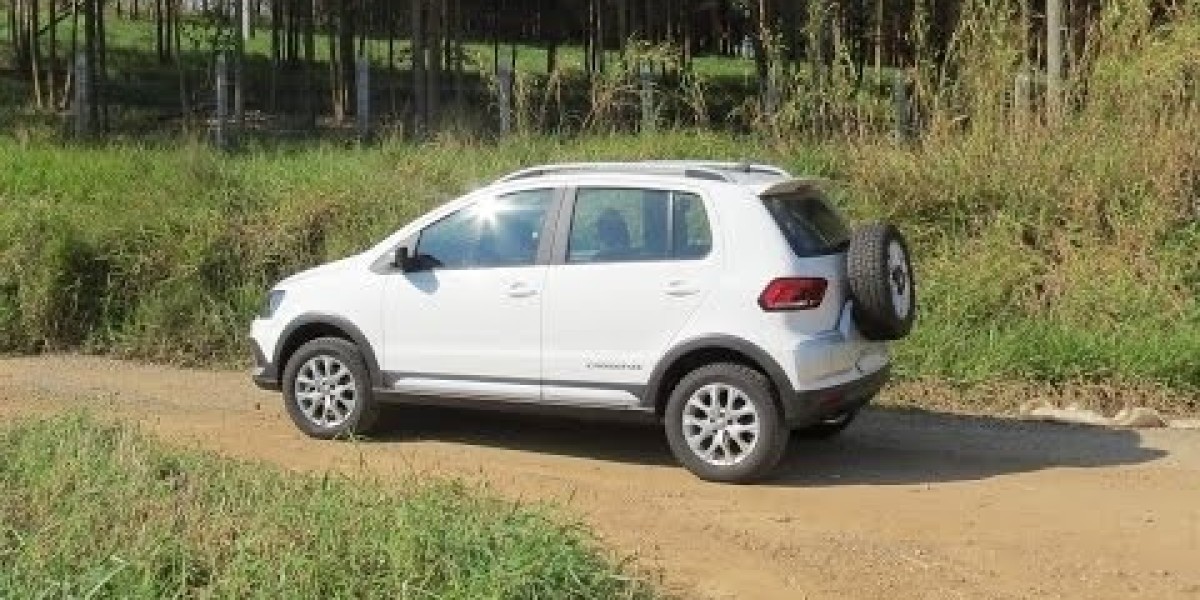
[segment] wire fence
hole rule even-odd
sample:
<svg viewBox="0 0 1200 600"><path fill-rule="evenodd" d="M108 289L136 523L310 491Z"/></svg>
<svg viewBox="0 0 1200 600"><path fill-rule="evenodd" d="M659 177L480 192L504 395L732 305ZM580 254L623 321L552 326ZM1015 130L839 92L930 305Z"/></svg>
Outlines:
<svg viewBox="0 0 1200 600"><path fill-rule="evenodd" d="M700 78L647 63L608 74L515 72L504 65L494 73L445 73L436 80L414 76L413 71L359 58L347 70L328 64L239 64L227 53L213 53L210 59L132 68L98 77L81 52L65 79L64 130L77 139L93 139L113 134L128 136L183 133L205 136L220 147L233 147L243 138L282 139L320 136L367 142L384 137L423 137L447 130L489 134L654 131L664 128L694 127L822 136L842 134L889 135L903 141L921 136L924 122L916 87L903 71L891 71L856 84L856 90L832 89L802 77L770 78L764 82ZM1021 72L1005 96L1015 129L1040 114L1046 86L1030 73Z"/></svg>

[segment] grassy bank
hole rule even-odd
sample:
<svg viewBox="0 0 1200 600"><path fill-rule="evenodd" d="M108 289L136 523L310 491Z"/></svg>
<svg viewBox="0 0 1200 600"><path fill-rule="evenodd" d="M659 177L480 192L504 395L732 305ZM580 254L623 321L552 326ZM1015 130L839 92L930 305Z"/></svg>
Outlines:
<svg viewBox="0 0 1200 600"><path fill-rule="evenodd" d="M169 449L126 427L102 425L79 415L26 423L0 433L0 598L71 597L152 598L175 597L249 597L558 598L654 598L652 588L625 573L595 548L587 533L538 508L487 498L455 484L412 484L401 495L378 486L332 476L301 476L266 467Z"/></svg>
<svg viewBox="0 0 1200 600"><path fill-rule="evenodd" d="M780 163L795 172L830 177L837 200L852 217L894 219L914 240L923 309L914 335L897 347L901 374L969 382L1011 378L1159 383L1182 389L1200 389L1200 230L1196 210L1200 165L1195 122L1143 132L1080 125L1054 135L1034 130L1025 136L944 135L910 147L884 141L826 144L738 137L712 133L666 133L647 137L520 138L496 143L446 139L425 144L389 143L366 149L320 146L261 149L225 156L198 144L162 148L121 146L86 148L0 141L0 351L21 352L74 349L196 364L239 362L249 321L266 289L282 275L361 250L431 206L513 168L548 161L679 157L754 158Z"/></svg>

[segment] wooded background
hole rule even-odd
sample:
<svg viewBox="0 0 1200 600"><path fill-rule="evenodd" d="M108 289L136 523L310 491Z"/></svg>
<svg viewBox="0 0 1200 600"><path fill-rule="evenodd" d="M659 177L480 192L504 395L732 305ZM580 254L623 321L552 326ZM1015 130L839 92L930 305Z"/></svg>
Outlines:
<svg viewBox="0 0 1200 600"><path fill-rule="evenodd" d="M649 75L660 94L653 102L654 118L684 124L751 126L796 100L806 104L802 120L809 129L847 131L885 120L892 129L911 111L912 96L933 96L919 80L944 88L957 74L949 57L964 34L964 22L985 15L1006 20L1018 52L1019 78L1001 81L1009 105L1033 105L1042 85L1052 89L1042 100L1050 109L1059 101L1055 86L1083 55L1101 0L660 0L7 0L8 76L22 82L21 93L36 110L85 111L81 118L102 130L114 127L110 113L121 106L165 119L216 115L219 55L227 56L230 115L244 126L248 109L262 119L292 117L290 126L306 128L343 123L369 105L374 118L389 117L418 132L454 121L495 122L496 97L506 98L525 127L555 129L636 124L636 95ZM357 89L369 90L369 104L357 101ZM370 80L355 68L370 69ZM496 76L516 71L515 79Z"/></svg>

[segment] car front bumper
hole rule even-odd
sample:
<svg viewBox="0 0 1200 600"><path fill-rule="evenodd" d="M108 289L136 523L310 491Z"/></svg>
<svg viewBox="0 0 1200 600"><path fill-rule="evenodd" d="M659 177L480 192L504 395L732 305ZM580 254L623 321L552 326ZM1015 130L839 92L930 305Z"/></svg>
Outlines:
<svg viewBox="0 0 1200 600"><path fill-rule="evenodd" d="M257 342L251 340L250 345L252 350L254 361L254 367L252 373L252 379L259 388L272 391L279 391L281 387L280 375L278 366L269 360L262 351Z"/></svg>

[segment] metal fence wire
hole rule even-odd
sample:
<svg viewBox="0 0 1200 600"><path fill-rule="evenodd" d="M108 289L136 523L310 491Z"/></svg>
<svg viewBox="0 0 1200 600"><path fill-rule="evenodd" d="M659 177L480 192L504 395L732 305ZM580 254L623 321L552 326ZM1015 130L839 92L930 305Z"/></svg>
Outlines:
<svg viewBox="0 0 1200 600"><path fill-rule="evenodd" d="M653 131L665 127L713 126L736 130L796 126L796 114L805 114L802 125L815 131L864 130L906 138L915 136L917 121L908 90L912 85L898 73L894 82L878 85L867 108L841 114L819 109L797 110L796 90L782 85L762 88L756 82L721 80L697 82L693 77L646 64L614 76L590 76L584 73L518 73L502 62L494 73L445 73L438 86L419 86L412 70L358 56L349 74L333 73L329 64L273 64L261 59L249 64L238 64L233 53L215 52L203 59L122 68L120 72L97 74L81 52L74 61L70 82L69 131L80 139L108 134L149 135L184 132L205 135L224 148L244 136L271 138L330 136L368 141L383 136L428 134L444 127L500 135L515 133L570 133L584 131Z"/></svg>

